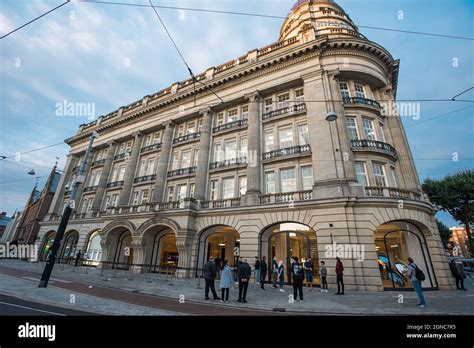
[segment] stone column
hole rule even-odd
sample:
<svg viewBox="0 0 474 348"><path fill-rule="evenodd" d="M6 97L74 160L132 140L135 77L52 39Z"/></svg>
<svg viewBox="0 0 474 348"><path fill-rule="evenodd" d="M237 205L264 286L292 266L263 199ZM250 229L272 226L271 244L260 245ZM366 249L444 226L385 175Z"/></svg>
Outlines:
<svg viewBox="0 0 474 348"><path fill-rule="evenodd" d="M154 190L151 202L154 203L162 202L164 189L167 176L168 165L169 163L171 151L173 137L173 133L175 124L171 120L165 124L165 133L164 131L163 141L159 158L156 171L156 178L155 183L153 188Z"/></svg>
<svg viewBox="0 0 474 348"><path fill-rule="evenodd" d="M339 124L336 128L336 121L330 122L326 121L327 112L334 110L330 101L329 84L323 80L328 78L322 73L313 73L303 76L304 82L304 93L306 100L325 100L328 102L306 102L309 135L312 154L312 161L314 177L313 194L313 199L341 197L350 195L349 187L347 182L344 178L344 172L341 167L337 162L340 161L339 136L338 138ZM337 118L341 118L340 114Z"/></svg>
<svg viewBox="0 0 474 348"><path fill-rule="evenodd" d="M102 254L100 262L98 266L98 268L106 269L111 268L111 264L108 259L109 258L109 254L111 251L111 238L107 237L101 236L101 239L100 243L102 251Z"/></svg>
<svg viewBox="0 0 474 348"><path fill-rule="evenodd" d="M119 198L118 207L125 207L129 205L130 196L135 175L137 165L140 154L141 145L142 143L143 133L139 131L133 134L134 138L134 142L129 159L125 160L128 162L125 172L124 179L124 184Z"/></svg>
<svg viewBox="0 0 474 348"><path fill-rule="evenodd" d="M247 169L247 190L246 194L242 196L242 200L241 204L245 206L258 205L262 189L261 181L262 171L262 159L261 148L262 144L261 137L261 97L258 91L247 95L244 97L249 101L248 120L248 147L247 160L248 164Z"/></svg>
<svg viewBox="0 0 474 348"><path fill-rule="evenodd" d="M102 172L100 177L93 204L92 210L95 212L100 212L101 207L103 198L105 193L107 183L112 165L114 157L117 144L114 140L108 143L109 147L107 154L106 160L102 169Z"/></svg>
<svg viewBox="0 0 474 348"><path fill-rule="evenodd" d="M211 140L212 122L214 113L210 107L200 110L200 115L203 115L203 121L199 145L199 150L198 161L196 171L196 179L195 196L196 200L205 200L208 172L209 172L209 168L210 146Z"/></svg>
<svg viewBox="0 0 474 348"><path fill-rule="evenodd" d="M64 199L65 185L71 181L72 175L72 170L75 166L77 159L75 155L69 154L67 157L67 161L66 163L58 185L49 209L48 214L45 218L45 220L49 220L50 215L57 215L61 213L59 210Z"/></svg>
<svg viewBox="0 0 474 348"><path fill-rule="evenodd" d="M138 237L133 237L132 241L132 245L134 256L132 262L134 264L132 267L132 272L135 273L142 273L146 268L147 267L143 266L145 259L145 252L147 244L147 240L146 238Z"/></svg>
<svg viewBox="0 0 474 348"><path fill-rule="evenodd" d="M192 249L193 241L196 231L194 230L179 230L177 234L177 238L176 243L179 255L179 259L177 276L181 278L187 278L196 273L190 269L194 266L191 264L192 254Z"/></svg>

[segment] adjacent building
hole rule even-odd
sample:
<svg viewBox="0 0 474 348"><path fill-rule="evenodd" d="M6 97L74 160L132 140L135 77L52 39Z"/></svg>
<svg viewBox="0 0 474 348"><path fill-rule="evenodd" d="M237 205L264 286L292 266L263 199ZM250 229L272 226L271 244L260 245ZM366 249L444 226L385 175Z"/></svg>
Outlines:
<svg viewBox="0 0 474 348"><path fill-rule="evenodd" d="M233 60L209 69L196 76L198 83L189 78L125 106L88 124L81 125L77 133L66 140L71 149L65 169L48 213L41 225L38 242L44 257L54 238L62 211L70 196L70 189L93 130L101 136L94 142L92 158L86 163L86 181L80 185L74 212L63 240L59 258L81 250L89 260L103 267L130 269L139 272L158 272L172 269L185 278L197 276L208 256L219 256L233 264L239 255L252 261L257 256L275 257L289 265L291 257L313 258L316 283L319 261L325 260L329 270L329 283L334 283L335 255L343 256L346 288L356 290L377 290L411 287L406 278L406 258L411 255L426 274L425 288L451 289L452 281L443 247L434 217L434 209L422 191L401 119L391 106L396 100L399 63L386 49L362 35L347 13L333 1L299 1L294 5L282 26L278 41L262 48L252 50Z"/></svg>
<svg viewBox="0 0 474 348"><path fill-rule="evenodd" d="M450 252L451 256L455 256L466 257L466 258L471 257L471 253L468 246L469 241L465 227L451 227L452 236L449 240L450 244Z"/></svg>
<svg viewBox="0 0 474 348"><path fill-rule="evenodd" d="M0 240L3 238L6 228L11 219L11 217L6 217L7 213L5 212L1 212L0 215Z"/></svg>

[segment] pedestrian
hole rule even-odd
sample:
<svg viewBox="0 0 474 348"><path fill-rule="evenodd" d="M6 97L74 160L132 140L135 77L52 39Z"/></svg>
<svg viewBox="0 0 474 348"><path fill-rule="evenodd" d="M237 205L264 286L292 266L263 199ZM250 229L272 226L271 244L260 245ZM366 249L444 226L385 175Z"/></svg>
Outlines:
<svg viewBox="0 0 474 348"><path fill-rule="evenodd" d="M218 257L217 256L214 260L217 274L217 278L221 277L220 276L221 266L221 259Z"/></svg>
<svg viewBox="0 0 474 348"><path fill-rule="evenodd" d="M325 265L325 261L321 261L321 264L319 272L321 280L321 292L325 292L326 293L328 292L327 279L327 269Z"/></svg>
<svg viewBox="0 0 474 348"><path fill-rule="evenodd" d="M423 273L414 262L414 260L410 257L406 260L408 260L408 267L407 276L410 281L411 281L417 295L419 299L419 302L418 307L422 308L426 306L426 303L423 294L422 286L422 282L425 278L424 274Z"/></svg>
<svg viewBox="0 0 474 348"><path fill-rule="evenodd" d="M257 286L260 284L260 261L256 255L255 258L255 262L254 266L255 270L255 282Z"/></svg>
<svg viewBox="0 0 474 348"><path fill-rule="evenodd" d="M298 257L293 257L292 265L291 266L291 270L293 282L293 298L296 302L297 297L297 293L299 293L299 302L303 302L303 290L304 272L304 268L302 264L298 262Z"/></svg>
<svg viewBox="0 0 474 348"><path fill-rule="evenodd" d="M462 271L462 275L457 265L455 261L456 260L451 260L449 264L452 274L455 278L456 284L456 288L459 290L467 290L464 286L464 280L465 274L463 268Z"/></svg>
<svg viewBox="0 0 474 348"><path fill-rule="evenodd" d="M278 277L278 265L276 256L274 256L272 261L271 272L272 270L273 283L273 287L276 288L277 288L277 285L276 285Z"/></svg>
<svg viewBox="0 0 474 348"><path fill-rule="evenodd" d="M283 262L284 261L280 260L278 266L278 274L279 282L280 292L285 292L284 287L284 267Z"/></svg>
<svg viewBox="0 0 474 348"><path fill-rule="evenodd" d="M246 259L244 259L238 269L239 289L239 295L237 303L238 302L247 303L246 298L246 297L248 286L249 281L251 277L251 268L248 264Z"/></svg>
<svg viewBox="0 0 474 348"><path fill-rule="evenodd" d="M82 252L78 251L75 258L75 267L77 267L79 262L81 258L81 253Z"/></svg>
<svg viewBox="0 0 474 348"><path fill-rule="evenodd" d="M344 269L343 264L340 258L338 257L336 257L336 267L335 271L337 279L337 293L334 295L344 295L344 290L343 273Z"/></svg>
<svg viewBox="0 0 474 348"><path fill-rule="evenodd" d="M264 286L267 272L268 269L266 261L266 256L263 256L261 261L260 264L260 287L262 290L266 290Z"/></svg>
<svg viewBox="0 0 474 348"><path fill-rule="evenodd" d="M228 260L224 260L221 267L221 276L220 280L221 296L221 302L228 302L229 300L229 294L230 288L232 284L232 278L231 269L228 264Z"/></svg>
<svg viewBox="0 0 474 348"><path fill-rule="evenodd" d="M210 288L213 295L213 299L215 300L219 300L219 298L215 290L215 286L214 281L215 283L216 273L215 264L212 259L212 256L210 256L208 261L204 266L203 272L205 280L205 300L209 300L209 290Z"/></svg>
<svg viewBox="0 0 474 348"><path fill-rule="evenodd" d="M308 258L304 263L305 277L306 281L306 285L307 291L311 291L313 287L313 264L311 258Z"/></svg>

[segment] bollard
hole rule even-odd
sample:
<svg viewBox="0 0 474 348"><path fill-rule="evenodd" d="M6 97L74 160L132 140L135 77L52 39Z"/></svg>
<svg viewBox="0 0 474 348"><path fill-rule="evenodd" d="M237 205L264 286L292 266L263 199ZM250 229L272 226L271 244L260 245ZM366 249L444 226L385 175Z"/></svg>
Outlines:
<svg viewBox="0 0 474 348"><path fill-rule="evenodd" d="M126 279L133 281L134 280L133 275L133 264L130 264L129 267L129 275L130 277Z"/></svg>
<svg viewBox="0 0 474 348"><path fill-rule="evenodd" d="M85 274L88 274L89 266L89 265L86 261L86 264L85 267L86 265Z"/></svg>
<svg viewBox="0 0 474 348"><path fill-rule="evenodd" d="M62 271L64 271L65 267L65 263L62 263L61 270Z"/></svg>
<svg viewBox="0 0 474 348"><path fill-rule="evenodd" d="M99 276L104 276L104 268L102 264L100 262L99 265L96 267L100 267Z"/></svg>
<svg viewBox="0 0 474 348"><path fill-rule="evenodd" d="M112 278L116 278L117 270L117 268L115 264L114 272L112 276Z"/></svg>
<svg viewBox="0 0 474 348"><path fill-rule="evenodd" d="M75 267L76 267L75 263L72 267L71 272L75 272Z"/></svg>
<svg viewBox="0 0 474 348"><path fill-rule="evenodd" d="M201 282L201 275L198 275L198 283L196 287L196 289L202 289Z"/></svg>

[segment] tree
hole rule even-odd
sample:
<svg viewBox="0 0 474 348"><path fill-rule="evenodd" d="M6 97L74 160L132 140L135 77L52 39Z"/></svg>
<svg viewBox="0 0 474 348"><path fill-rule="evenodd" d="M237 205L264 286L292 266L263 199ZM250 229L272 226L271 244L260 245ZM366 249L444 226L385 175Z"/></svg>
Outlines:
<svg viewBox="0 0 474 348"><path fill-rule="evenodd" d="M441 221L437 219L436 220L436 221L442 242L445 249L447 248L447 244L449 243L449 240L452 236L452 232L446 224L445 224Z"/></svg>
<svg viewBox="0 0 474 348"><path fill-rule="evenodd" d="M427 178L422 185L424 192L429 196L430 200L438 209L449 212L453 218L464 225L468 236L471 253L474 249L474 244L473 237L471 233L471 227L473 223L474 211L474 170L465 170L438 180Z"/></svg>

